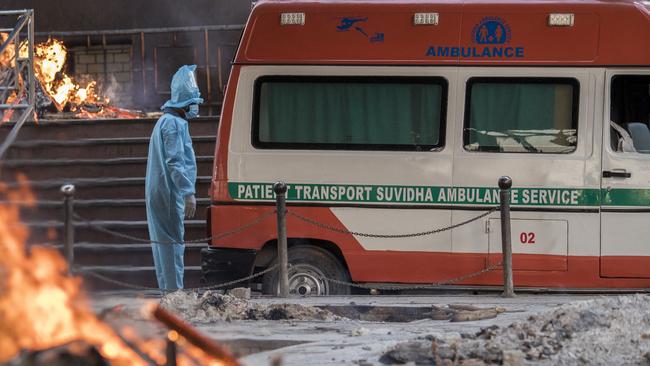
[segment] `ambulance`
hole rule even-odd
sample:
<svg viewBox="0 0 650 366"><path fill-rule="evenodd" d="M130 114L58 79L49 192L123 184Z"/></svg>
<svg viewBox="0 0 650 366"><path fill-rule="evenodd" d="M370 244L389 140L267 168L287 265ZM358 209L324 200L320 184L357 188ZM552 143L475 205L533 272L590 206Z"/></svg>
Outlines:
<svg viewBox="0 0 650 366"><path fill-rule="evenodd" d="M277 263L277 233L273 182L287 182L290 291L302 295L347 294L351 287L345 284L432 284L480 272L502 261L499 211L465 225L431 235L385 238L360 234L413 234L456 225L486 212L499 204L498 177L512 177L511 204L514 283L517 288L572 289L650 289L650 2L638 0L602 1L426 0L293 1L270 0L257 2L250 15L232 66L218 132L208 220L209 231L215 238L202 252L202 271L209 284L227 281L261 271ZM502 285L503 274L499 267L453 284L457 287L480 288ZM277 271L270 271L259 281L265 293L276 293L278 288ZM271 217L243 230L237 229L266 215Z"/></svg>

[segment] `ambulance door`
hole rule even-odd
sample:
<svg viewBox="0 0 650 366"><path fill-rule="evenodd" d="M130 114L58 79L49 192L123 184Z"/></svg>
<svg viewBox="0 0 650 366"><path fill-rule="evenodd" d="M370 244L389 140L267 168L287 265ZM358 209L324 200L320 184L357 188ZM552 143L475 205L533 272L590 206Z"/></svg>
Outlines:
<svg viewBox="0 0 650 366"><path fill-rule="evenodd" d="M592 245L592 257L597 256L598 232L583 229L599 225L598 202L599 179L595 173L592 177L584 172L598 170L600 159L593 151L593 97L587 91L594 88L595 78L588 69L477 67L461 69L458 88L463 95L464 115L462 119L462 129L457 130L453 166L455 202L452 218L454 224L465 221L498 204L496 198L498 177L506 175L512 177L512 228L513 266L515 270L544 271L542 276L536 277L542 281L549 272L564 272L569 270L569 255L581 253L586 245ZM499 225L499 215L496 211L489 217L455 229L452 234L453 251L471 257L483 256L486 265L501 261L501 239Z"/></svg>
<svg viewBox="0 0 650 366"><path fill-rule="evenodd" d="M602 277L637 278L650 278L650 80L650 69L632 70L607 70L605 112L603 142L602 181L601 245L600 272Z"/></svg>

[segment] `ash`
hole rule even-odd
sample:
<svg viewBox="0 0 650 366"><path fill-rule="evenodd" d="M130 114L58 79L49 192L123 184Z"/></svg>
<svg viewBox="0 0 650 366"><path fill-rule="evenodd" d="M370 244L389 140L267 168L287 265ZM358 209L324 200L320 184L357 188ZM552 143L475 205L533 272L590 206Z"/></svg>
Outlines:
<svg viewBox="0 0 650 366"><path fill-rule="evenodd" d="M563 305L553 310L537 315L530 316L526 321L517 322L505 327L494 325L472 334L449 335L440 337L429 337L424 341L411 341L397 345L381 358L384 363L449 364L465 363L474 365L493 364L518 365L650 365L650 295L636 295L600 298Z"/></svg>
<svg viewBox="0 0 650 366"><path fill-rule="evenodd" d="M328 311L315 307L296 304L260 304L230 295L212 291L208 291L202 294L191 291L178 291L162 296L161 305L166 309L172 311L188 321L196 323L206 323L218 321L247 320L286 320L331 321L342 320L343 318Z"/></svg>

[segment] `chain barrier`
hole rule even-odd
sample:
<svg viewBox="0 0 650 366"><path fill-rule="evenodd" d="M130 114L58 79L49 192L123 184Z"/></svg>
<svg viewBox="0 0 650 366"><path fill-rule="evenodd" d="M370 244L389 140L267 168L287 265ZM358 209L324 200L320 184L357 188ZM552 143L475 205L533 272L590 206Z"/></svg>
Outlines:
<svg viewBox="0 0 650 366"><path fill-rule="evenodd" d="M86 269L82 267L76 266L74 270L75 273L81 273L86 274L106 282L122 287L137 290L153 290L160 291L159 287L144 286L117 280L101 274L97 272ZM228 287L232 286L232 285L244 282L249 281L277 269L278 265L277 264L264 269L264 270L242 278L214 285L184 288L183 290L211 290Z"/></svg>
<svg viewBox="0 0 650 366"><path fill-rule="evenodd" d="M125 288L144 291L153 290L160 291L158 287L143 286L114 279L97 272L76 265L73 269L75 273L85 274L103 281L109 283ZM93 230L118 237L143 243L152 243L168 245L177 243L151 240L136 237L118 232L93 223L92 221L86 219L75 213L73 215L75 219L84 223ZM247 223L232 230L208 237L197 239L184 241L184 243L201 243L229 236L238 233L258 224L271 216L275 215L276 210L266 213ZM267 268L264 270L242 278L227 282L213 285L198 287L186 288L183 290L207 290L223 288L236 284L254 279L274 270L279 266L277 264Z"/></svg>
<svg viewBox="0 0 650 366"><path fill-rule="evenodd" d="M331 283L362 289L371 290L373 289L389 291L408 290L427 290L439 288L443 286L463 281L475 277L502 267L503 262L498 263L487 267L479 271L442 281L429 284L407 285L393 285L371 284L360 284L344 281L323 277L323 279Z"/></svg>
<svg viewBox="0 0 650 366"><path fill-rule="evenodd" d="M169 242L146 239L141 238L125 234L112 230L106 228L102 226L95 224L91 221L82 217L75 213L73 217L77 220L82 222L92 229L96 231L122 238L142 243L160 244L167 245L179 243L174 242ZM234 229L219 234L198 239L189 240L185 240L183 244L194 243L203 243L223 238L243 231L258 224L271 216L275 215L276 211L266 213L248 223Z"/></svg>
<svg viewBox="0 0 650 366"><path fill-rule="evenodd" d="M287 210L285 213L305 222L329 231L357 236L373 238L405 238L425 236L447 231L481 219L499 210L499 205L477 216L450 226L421 232L406 234L377 234L358 232L337 228ZM375 289L382 290L424 290L437 288L466 280L494 270L503 266L503 261L475 272L443 281L428 284L406 285L360 284L323 277L322 279L331 283L367 290ZM118 237L143 243L176 244L172 242L165 242L145 239L121 233L96 224L75 213L73 215L75 219L84 223L93 230ZM249 222L232 230L208 237L185 241L185 243L200 243L222 238L238 233L258 224L277 213L277 209L264 214ZM73 270L77 273L82 273L121 287L137 290L154 290L159 291L158 287L143 286L118 280L76 265ZM251 280L277 269L280 265L276 264L261 271L242 278L227 282L208 286L186 288L183 290L207 290L223 288Z"/></svg>
<svg viewBox="0 0 650 366"><path fill-rule="evenodd" d="M427 231L409 234L377 234L358 232L338 228L321 223L317 221L293 212L287 211L286 213L302 221L329 231L363 237L376 238L405 238L425 236L435 234L446 231L471 223L489 215L494 212L499 210L499 206L497 206L490 209L490 210L470 219L447 227L435 229Z"/></svg>

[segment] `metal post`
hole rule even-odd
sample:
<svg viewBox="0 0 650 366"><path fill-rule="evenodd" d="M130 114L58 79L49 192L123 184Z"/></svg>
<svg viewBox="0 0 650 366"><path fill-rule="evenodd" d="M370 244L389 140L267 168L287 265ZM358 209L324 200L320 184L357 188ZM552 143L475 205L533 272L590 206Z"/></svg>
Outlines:
<svg viewBox="0 0 650 366"><path fill-rule="evenodd" d="M209 44L209 32L206 28L204 31L204 47L205 57L206 79L206 92L207 96L208 112L211 116L213 112L212 103L212 93L211 76L211 72Z"/></svg>
<svg viewBox="0 0 650 366"><path fill-rule="evenodd" d="M218 79L218 83L219 89L222 95L224 92L224 86L222 72L222 49L220 45L217 49L217 63Z"/></svg>
<svg viewBox="0 0 650 366"><path fill-rule="evenodd" d="M280 294L280 297L286 298L289 294L288 273L288 254L286 228L286 199L287 185L283 182L276 182L273 187L276 197L277 220L278 240L278 259L279 269L278 278Z"/></svg>
<svg viewBox="0 0 650 366"><path fill-rule="evenodd" d="M28 101L30 106L35 106L35 94L36 84L35 86L34 63L34 14L32 9L29 12L30 19L29 23L28 36L28 50L29 64L28 73L29 81L28 79L29 87L28 91L29 95ZM32 117L38 111L34 110L32 112Z"/></svg>
<svg viewBox="0 0 650 366"><path fill-rule="evenodd" d="M501 225L502 247L503 277L504 275L504 288L503 297L510 298L515 297L513 285L512 262L511 230L510 211L510 189L512 185L512 179L506 175L499 178L498 184L500 189L500 207Z"/></svg>
<svg viewBox="0 0 650 366"><path fill-rule="evenodd" d="M74 210L73 207L75 190L75 186L70 184L61 186L61 191L64 196L64 254L68 264L68 273L71 274L74 263L74 237L73 214Z"/></svg>
<svg viewBox="0 0 650 366"><path fill-rule="evenodd" d="M143 98L143 104L146 103L147 93L146 76L146 72L145 68L146 64L146 58L145 33L141 31L140 36L140 46L141 66L142 88L143 88L142 92Z"/></svg>
<svg viewBox="0 0 650 366"><path fill-rule="evenodd" d="M177 366L177 347L176 342L168 337L166 344L166 366ZM177 334L176 337L178 337Z"/></svg>

